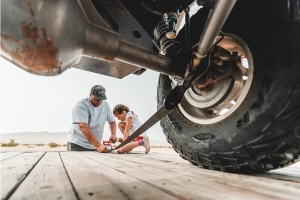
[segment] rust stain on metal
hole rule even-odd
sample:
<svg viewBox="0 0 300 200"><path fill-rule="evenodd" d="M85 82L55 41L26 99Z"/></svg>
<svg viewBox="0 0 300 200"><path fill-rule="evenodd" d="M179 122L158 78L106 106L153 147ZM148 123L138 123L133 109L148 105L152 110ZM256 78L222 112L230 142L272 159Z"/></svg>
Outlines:
<svg viewBox="0 0 300 200"><path fill-rule="evenodd" d="M106 45L108 42L108 38L107 38L104 36L102 36L101 39Z"/></svg>
<svg viewBox="0 0 300 200"><path fill-rule="evenodd" d="M27 38L31 38L33 45L37 44L36 43L36 41L38 37L38 30L36 26L32 27L31 28L31 24L28 24L28 25L23 21L22 23L21 21L22 28L22 32L23 36Z"/></svg>
<svg viewBox="0 0 300 200"><path fill-rule="evenodd" d="M104 57L105 60L109 62L112 62L114 59L114 57Z"/></svg>
<svg viewBox="0 0 300 200"><path fill-rule="evenodd" d="M55 47L51 38L47 36L46 30L42 29L43 37L39 37L37 27L31 27L31 24L26 24L25 22L21 22L22 28L23 40L17 40L7 35L1 34L2 38L7 40L17 42L22 46L22 50L17 49L14 51L8 51L5 47L1 41L1 46L2 50L8 53L12 58L12 59L18 63L21 63L28 68L35 71L44 71L51 72L49 71L59 70L61 64L55 58L58 51L58 48ZM26 42L26 39L30 39L33 45L30 44L30 42ZM36 44L38 40L38 44Z"/></svg>
<svg viewBox="0 0 300 200"><path fill-rule="evenodd" d="M35 16L33 10L31 6L31 3L29 2L27 2L29 7L30 13L34 19Z"/></svg>
<svg viewBox="0 0 300 200"><path fill-rule="evenodd" d="M11 41L15 40L10 36L6 34L1 34L1 37L4 39ZM1 44L2 44L2 43L1 42Z"/></svg>
<svg viewBox="0 0 300 200"><path fill-rule="evenodd" d="M6 52L7 52L7 50L1 41L1 49ZM1 33L1 35L2 35L2 34Z"/></svg>

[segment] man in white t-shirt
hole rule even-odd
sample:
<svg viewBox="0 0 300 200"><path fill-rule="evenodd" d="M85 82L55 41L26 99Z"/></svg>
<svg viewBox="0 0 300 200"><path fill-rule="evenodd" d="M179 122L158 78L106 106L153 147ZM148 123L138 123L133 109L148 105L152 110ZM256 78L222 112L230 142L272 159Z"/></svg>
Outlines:
<svg viewBox="0 0 300 200"><path fill-rule="evenodd" d="M116 134L116 123L111 109L107 102L105 101L107 98L105 94L105 88L100 85L96 85L92 87L89 98L85 98L77 102L72 112L72 124L69 130L68 145L68 151L96 151L104 153L109 152L105 145L101 143L103 136L105 122L109 123L111 133L110 142L115 143L117 139Z"/></svg>

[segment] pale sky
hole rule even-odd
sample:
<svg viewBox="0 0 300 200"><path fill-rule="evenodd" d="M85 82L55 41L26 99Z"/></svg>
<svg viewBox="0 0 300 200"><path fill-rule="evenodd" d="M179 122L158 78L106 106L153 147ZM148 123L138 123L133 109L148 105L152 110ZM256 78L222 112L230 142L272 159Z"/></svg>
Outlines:
<svg viewBox="0 0 300 200"><path fill-rule="evenodd" d="M1 122L0 126L1 134L7 133L26 132L26 131L33 132L45 131L52 132L68 132L70 126L72 122L72 109L76 102L81 99L89 96L89 93L92 86L98 84L104 86L107 92L107 100L112 109L115 105L120 103L126 105L138 115L143 123L156 111L156 96L159 73L148 70L143 74L139 76L132 74L122 79L118 79L98 74L72 68L57 76L46 77L31 74L21 69L0 57L1 69ZM158 123L146 132L151 140L160 141L165 141L165 137L159 124ZM105 131L103 139L108 139L110 133L108 124L106 124ZM117 135L121 138L121 134L118 130Z"/></svg>

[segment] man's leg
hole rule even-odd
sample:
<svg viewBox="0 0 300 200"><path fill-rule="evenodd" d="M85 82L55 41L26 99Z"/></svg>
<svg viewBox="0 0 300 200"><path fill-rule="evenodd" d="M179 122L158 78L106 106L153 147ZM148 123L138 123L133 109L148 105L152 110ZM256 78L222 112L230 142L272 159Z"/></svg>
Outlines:
<svg viewBox="0 0 300 200"><path fill-rule="evenodd" d="M70 151L98 151L95 149L88 149L76 144L68 142L68 146L67 150Z"/></svg>
<svg viewBox="0 0 300 200"><path fill-rule="evenodd" d="M67 145L67 151L71 151L70 142L68 142Z"/></svg>

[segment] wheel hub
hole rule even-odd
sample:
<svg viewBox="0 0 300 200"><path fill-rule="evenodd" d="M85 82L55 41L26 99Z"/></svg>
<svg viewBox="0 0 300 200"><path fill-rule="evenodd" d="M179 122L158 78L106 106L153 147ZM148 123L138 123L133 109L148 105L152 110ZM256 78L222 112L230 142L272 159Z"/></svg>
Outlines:
<svg viewBox="0 0 300 200"><path fill-rule="evenodd" d="M237 54L237 60L234 64L235 68L236 68L232 76L226 77L217 82L212 82L201 87L193 86L186 91L182 100L179 106L181 113L189 120L195 123L202 124L209 124L218 122L223 120L234 112L244 100L250 88L252 82L254 69L253 64L252 55L246 43L236 36L232 34L226 34L223 40L217 45L233 54ZM225 60L227 58L221 58Z"/></svg>
<svg viewBox="0 0 300 200"><path fill-rule="evenodd" d="M198 88L194 86L190 88L186 91L185 96L186 100L192 105L198 108L207 108L211 107L220 103L225 96L229 93L232 88L232 82L234 82L235 81L231 78L226 78L215 84L215 86L211 89L210 87L207 92L204 87L203 89L198 89Z"/></svg>

